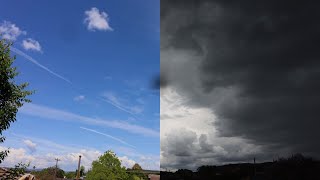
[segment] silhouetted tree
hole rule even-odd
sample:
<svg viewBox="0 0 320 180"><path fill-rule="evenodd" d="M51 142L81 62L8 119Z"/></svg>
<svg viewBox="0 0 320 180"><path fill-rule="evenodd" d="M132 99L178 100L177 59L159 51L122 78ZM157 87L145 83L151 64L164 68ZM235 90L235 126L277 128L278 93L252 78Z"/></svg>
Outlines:
<svg viewBox="0 0 320 180"><path fill-rule="evenodd" d="M182 179L187 180L192 179L193 173L191 170L185 169L180 169L174 173L177 174L180 178L184 178Z"/></svg>

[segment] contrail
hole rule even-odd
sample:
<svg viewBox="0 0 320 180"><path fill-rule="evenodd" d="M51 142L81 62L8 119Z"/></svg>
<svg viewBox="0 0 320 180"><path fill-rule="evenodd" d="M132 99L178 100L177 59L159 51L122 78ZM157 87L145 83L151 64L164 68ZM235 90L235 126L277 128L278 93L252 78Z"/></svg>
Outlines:
<svg viewBox="0 0 320 180"><path fill-rule="evenodd" d="M34 64L50 73L51 74L71 84L72 84L72 82L64 77L56 73L44 66L34 59L20 50L13 47L11 47L11 50L17 54L24 57L25 58Z"/></svg>
<svg viewBox="0 0 320 180"><path fill-rule="evenodd" d="M136 148L136 147L120 139L104 133L91 129L82 127L79 128L86 130L87 131L95 132L94 133L102 135L113 139L122 143L123 144L130 146L134 148Z"/></svg>

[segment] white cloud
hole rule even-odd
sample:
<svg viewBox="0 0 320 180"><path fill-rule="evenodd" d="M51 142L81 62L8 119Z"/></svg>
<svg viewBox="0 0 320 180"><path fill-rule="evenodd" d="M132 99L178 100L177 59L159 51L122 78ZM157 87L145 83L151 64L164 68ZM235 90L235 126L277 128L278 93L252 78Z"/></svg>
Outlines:
<svg viewBox="0 0 320 180"><path fill-rule="evenodd" d="M3 163L1 163L1 166L9 167L13 167L19 163L21 162L24 163L29 163L30 161L30 167L36 166L36 168L44 168L52 166L56 165L55 164L55 158L58 158L62 161L59 161L58 166L65 170L75 170L77 167L79 155L81 155L82 156L81 161L81 165L85 166L86 169L90 169L92 161L96 160L102 154L100 151L83 149L76 152L71 152L63 154L55 154L51 153L43 154L35 154L37 153L30 154L23 148L10 148L10 151L8 155L5 159ZM0 147L0 151L7 149L7 147L1 146Z"/></svg>
<svg viewBox="0 0 320 180"><path fill-rule="evenodd" d="M74 171L77 167L80 154L81 156L81 163L85 168L86 170L90 169L93 161L98 159L103 153L103 152L97 150L79 149L74 151L70 151L62 154L54 153L49 152L44 154L36 153L29 154L24 148L10 148L10 153L1 164L1 166L9 167L13 167L19 163L30 163L30 167L36 166L36 168L44 168L56 165L55 164L55 158L59 158L60 160L58 164L59 167L66 171ZM138 161L134 160L130 157L126 155L122 156L117 156L121 162L121 164L127 168L131 168L136 162L140 164L143 169L147 169L156 170L160 168L158 168L159 160L151 157L145 157L141 156ZM0 145L0 151L6 150L9 148Z"/></svg>
<svg viewBox="0 0 320 180"><path fill-rule="evenodd" d="M235 160L235 162L252 160L247 157L250 157L261 152L262 146L253 144L247 140L241 137L221 137L218 132L215 126L213 126L216 121L216 117L209 108L191 107L187 105L188 100L178 93L172 87L168 87L161 90L160 105L160 121L161 119L160 128L161 128L160 135L161 142L160 155L161 167L164 168L174 169L185 168L193 169L199 167L200 165L219 164L223 162L234 163L231 161Z"/></svg>
<svg viewBox="0 0 320 180"><path fill-rule="evenodd" d="M80 95L75 97L74 96L74 101L81 101L85 99L85 96L84 95Z"/></svg>
<svg viewBox="0 0 320 180"><path fill-rule="evenodd" d="M128 168L132 168L133 166L136 162L134 160L130 159L126 156L122 156L124 157L119 157L119 161L120 160L122 165Z"/></svg>
<svg viewBox="0 0 320 180"><path fill-rule="evenodd" d="M142 153L138 152L136 149L125 147L120 147L116 149L118 153L119 152L120 152L125 155L124 156L128 157L132 159L133 160L125 163L129 166L127 167L131 168L132 167L132 163L135 162L139 164L143 169L150 170L159 170L160 168L160 157L161 156L157 155ZM125 159L127 158L122 158ZM124 162L123 164L125 164ZM130 166L131 164L131 167Z"/></svg>
<svg viewBox="0 0 320 180"><path fill-rule="evenodd" d="M102 10L101 14L99 11L100 10L95 7L94 7L89 10L85 11L85 14L86 16L84 20L84 23L87 24L87 28L92 31L99 30L107 31L107 30L111 31L114 30L110 27L109 23L109 20L108 15L104 12Z"/></svg>
<svg viewBox="0 0 320 180"><path fill-rule="evenodd" d="M37 144L28 139L23 141L24 143L28 148L31 152L35 152L36 150L36 148Z"/></svg>
<svg viewBox="0 0 320 180"><path fill-rule="evenodd" d="M7 145L0 146L0 151L7 149L6 147L11 147L9 157L7 157L5 162L0 166L13 166L19 162L27 163L27 162L31 161L31 167L34 166L38 168L43 168L55 165L54 159L57 158L61 159L58 164L62 169L67 170L76 170L79 156L80 155L82 156L81 161L81 165L84 165L87 170L90 168L92 161L96 160L104 151L84 146L80 146L72 144L60 144L55 142L48 139L39 138L21 134L10 133L10 138L4 143ZM116 146L111 148L117 154L118 158L122 161L122 165L128 168L132 168L133 162L139 163L143 169L148 169L155 170L159 169L159 156L150 154L140 153L135 149L127 146L126 147L120 146ZM19 145L21 141L25 141L26 139L37 145L37 151L33 152L27 151L27 149ZM105 150L110 149L110 146L106 146Z"/></svg>
<svg viewBox="0 0 320 180"><path fill-rule="evenodd" d="M3 38L8 40L15 41L18 37L19 36L23 34L24 36L26 33L26 32L21 30L21 29L14 24L8 21L3 21L2 25L1 23L0 26L0 36L1 34Z"/></svg>
<svg viewBox="0 0 320 180"><path fill-rule="evenodd" d="M79 122L91 125L95 125L114 128L121 129L131 133L139 134L147 136L157 137L159 136L159 132L155 131L155 130L143 127L138 125L130 124L126 122L113 120L113 121L101 119L97 119L84 116L61 110L34 104L30 103L25 105L19 109L19 112L24 114L43 118L48 119L56 120L71 121Z"/></svg>
<svg viewBox="0 0 320 180"><path fill-rule="evenodd" d="M36 158L32 155L27 154L26 150L23 148L10 148L9 151L10 151L8 155L5 159L4 162L1 163L1 166L10 167L12 167L18 164L19 162L26 163L35 161ZM8 149L7 147L1 146L0 147L0 151L3 151Z"/></svg>
<svg viewBox="0 0 320 180"><path fill-rule="evenodd" d="M39 42L33 39L29 38L28 39L24 39L22 43L23 48L26 50L31 50L35 51L42 52L41 46Z"/></svg>

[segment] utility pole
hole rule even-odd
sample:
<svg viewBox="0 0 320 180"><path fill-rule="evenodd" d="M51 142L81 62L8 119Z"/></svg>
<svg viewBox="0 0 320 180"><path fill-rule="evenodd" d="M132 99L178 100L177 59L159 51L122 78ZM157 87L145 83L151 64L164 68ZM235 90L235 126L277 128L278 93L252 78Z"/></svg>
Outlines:
<svg viewBox="0 0 320 180"><path fill-rule="evenodd" d="M55 175L54 179L56 179L57 169L58 160L59 161L61 160L57 158L55 158L56 162Z"/></svg>
<svg viewBox="0 0 320 180"><path fill-rule="evenodd" d="M256 158L254 156L254 177L256 174Z"/></svg>
<svg viewBox="0 0 320 180"><path fill-rule="evenodd" d="M80 178L80 167L81 155L79 155L78 169L77 175L77 179L79 180Z"/></svg>

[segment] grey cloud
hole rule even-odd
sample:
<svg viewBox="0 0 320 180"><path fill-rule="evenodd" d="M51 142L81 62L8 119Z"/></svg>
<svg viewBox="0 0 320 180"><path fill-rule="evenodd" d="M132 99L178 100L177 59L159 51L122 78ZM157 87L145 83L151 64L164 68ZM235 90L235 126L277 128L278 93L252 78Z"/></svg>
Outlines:
<svg viewBox="0 0 320 180"><path fill-rule="evenodd" d="M287 153L285 149L280 149L282 150L276 153L272 151L267 151L261 152L262 146L253 144L246 140L241 138L237 138L215 137L209 134L202 134L198 136L196 133L190 130L182 129L176 129L170 133L161 140L161 153L162 157L161 164L161 168L173 168L171 169L187 168L195 170L198 167L202 165L216 165L229 163L242 162L251 162L254 157L259 157L258 160L260 161L265 160L270 158L275 158L280 155L282 155L278 153Z"/></svg>
<svg viewBox="0 0 320 180"><path fill-rule="evenodd" d="M320 3L316 2L312 3L296 1L277 1L273 0L257 1L244 0L240 1L228 0L229 1L165 0L161 2L161 75L165 76L169 86L174 87L191 100L187 102L187 106L197 106L210 108L218 118L213 126L217 127L220 137L242 137L251 141L255 144L264 146L263 150L268 152L284 150L284 152L299 152L320 157L320 144L314 140L320 138L320 123L319 119L320 105L320 56L318 48L320 44L320 15L319 11ZM230 161L240 159L233 156L229 157L222 155L215 159ZM204 150L208 148L206 139L202 137L200 141ZM177 60L178 55L181 59Z"/></svg>

